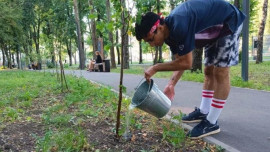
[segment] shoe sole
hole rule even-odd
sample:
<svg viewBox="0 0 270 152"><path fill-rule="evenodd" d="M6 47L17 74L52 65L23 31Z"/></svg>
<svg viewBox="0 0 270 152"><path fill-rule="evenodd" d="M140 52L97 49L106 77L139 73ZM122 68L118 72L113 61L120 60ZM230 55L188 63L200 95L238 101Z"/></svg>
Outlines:
<svg viewBox="0 0 270 152"><path fill-rule="evenodd" d="M192 123L201 122L203 120L200 119L198 120L192 120L190 121L186 120L182 120L183 123Z"/></svg>
<svg viewBox="0 0 270 152"><path fill-rule="evenodd" d="M210 135L215 134L220 132L220 128L216 130L208 133L206 134L200 135L202 136L194 137L190 137L190 139L199 139Z"/></svg>

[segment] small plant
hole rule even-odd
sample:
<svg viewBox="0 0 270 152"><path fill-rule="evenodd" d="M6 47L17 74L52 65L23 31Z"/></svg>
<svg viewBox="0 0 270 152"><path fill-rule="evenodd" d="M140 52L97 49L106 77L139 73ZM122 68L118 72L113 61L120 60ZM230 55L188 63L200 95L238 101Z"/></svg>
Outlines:
<svg viewBox="0 0 270 152"><path fill-rule="evenodd" d="M28 108L32 106L32 101L24 101L19 104L19 105L24 108Z"/></svg>
<svg viewBox="0 0 270 152"><path fill-rule="evenodd" d="M24 101L28 101L32 100L32 98L30 92L26 91L28 92L26 92L22 94L20 94L19 99L19 100Z"/></svg>
<svg viewBox="0 0 270 152"><path fill-rule="evenodd" d="M3 114L4 114L4 118L7 120L13 121L17 119L18 119L19 115L18 111L15 109L10 107L6 107Z"/></svg>
<svg viewBox="0 0 270 152"><path fill-rule="evenodd" d="M90 147L89 146L87 143L86 137L84 133L81 129L78 129L78 131L70 129L65 129L63 130L58 132L54 132L50 131L46 132L45 136L37 139L37 146L36 151L81 151L86 150Z"/></svg>
<svg viewBox="0 0 270 152"><path fill-rule="evenodd" d="M63 114L55 116L54 116L50 118L49 122L51 123L49 124L53 124L59 126L65 126L69 124L71 119L72 119L72 115L68 114Z"/></svg>
<svg viewBox="0 0 270 152"><path fill-rule="evenodd" d="M163 141L164 139L168 141L172 144L172 145L176 147L180 147L182 142L184 142L186 137L185 132L181 126L181 125L175 123L167 122L168 123L164 123L162 129L163 127ZM181 112L180 114L173 117L172 116L172 120L177 120L175 121L181 122L182 114Z"/></svg>
<svg viewBox="0 0 270 152"><path fill-rule="evenodd" d="M69 67L69 64L64 64L64 67L65 69Z"/></svg>

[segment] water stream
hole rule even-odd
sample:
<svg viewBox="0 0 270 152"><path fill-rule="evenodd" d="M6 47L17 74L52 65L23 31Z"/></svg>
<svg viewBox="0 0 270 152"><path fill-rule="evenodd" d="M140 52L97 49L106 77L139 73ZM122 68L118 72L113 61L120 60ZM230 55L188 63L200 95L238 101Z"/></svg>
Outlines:
<svg viewBox="0 0 270 152"><path fill-rule="evenodd" d="M129 129L130 125L130 119L131 113L136 106L132 104L131 105L130 103L129 108L126 114L126 125L125 134L124 132L123 136L126 141L131 140L132 134L131 134Z"/></svg>

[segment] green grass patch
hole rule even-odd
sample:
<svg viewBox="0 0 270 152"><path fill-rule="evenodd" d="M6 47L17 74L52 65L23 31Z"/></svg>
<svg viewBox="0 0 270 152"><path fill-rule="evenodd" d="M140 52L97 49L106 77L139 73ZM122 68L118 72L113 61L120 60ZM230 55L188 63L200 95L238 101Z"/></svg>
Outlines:
<svg viewBox="0 0 270 152"><path fill-rule="evenodd" d="M23 126L20 124L28 124L28 126L33 126L33 131L38 132L32 134L30 130L29 136L35 137L36 142L34 147L36 151L91 151L100 149L104 143L100 143L93 137L88 135L97 132L96 137L100 134L105 134L98 139L102 141L104 137L112 137L115 133L116 116L118 100L118 95L109 88L96 85L91 83L86 79L69 76L66 76L69 89L61 93L62 88L57 76L52 73L33 71L0 71L0 88L5 88L0 90L0 123L6 126ZM161 139L158 145L173 145L180 148L182 144L186 140L184 132L180 125L176 125L164 120L159 120L139 111L135 109L128 117L126 113L131 100L128 98L123 98L122 102L120 132L122 136L126 130L127 123L126 119L130 119L130 130L139 132L148 133L154 135L163 133L163 139L159 136L154 136ZM182 120L178 116L176 120ZM150 140L157 141L155 139ZM99 146L97 149L95 146ZM100 127L101 129L95 127Z"/></svg>
<svg viewBox="0 0 270 152"><path fill-rule="evenodd" d="M58 131L50 131L52 130L47 131L44 137L36 137L38 138L37 142L37 146L36 151L81 151L88 145L87 142L85 134L82 130L83 129L75 129L67 128L69 129L65 129Z"/></svg>

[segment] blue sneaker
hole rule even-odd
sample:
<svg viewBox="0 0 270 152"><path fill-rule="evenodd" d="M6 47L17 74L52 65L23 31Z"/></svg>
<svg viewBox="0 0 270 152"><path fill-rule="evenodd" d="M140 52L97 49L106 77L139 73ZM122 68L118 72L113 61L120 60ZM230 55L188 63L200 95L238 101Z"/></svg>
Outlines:
<svg viewBox="0 0 270 152"><path fill-rule="evenodd" d="M187 136L188 136L192 139L196 139L200 138L220 132L220 130L219 126L216 121L216 124L212 124L206 119L203 120L190 131L188 132Z"/></svg>
<svg viewBox="0 0 270 152"><path fill-rule="evenodd" d="M190 123L199 122L204 119L206 119L207 114L205 114L201 113L199 108L195 107L195 110L187 115L188 116L183 116L182 118L182 122L186 123Z"/></svg>

